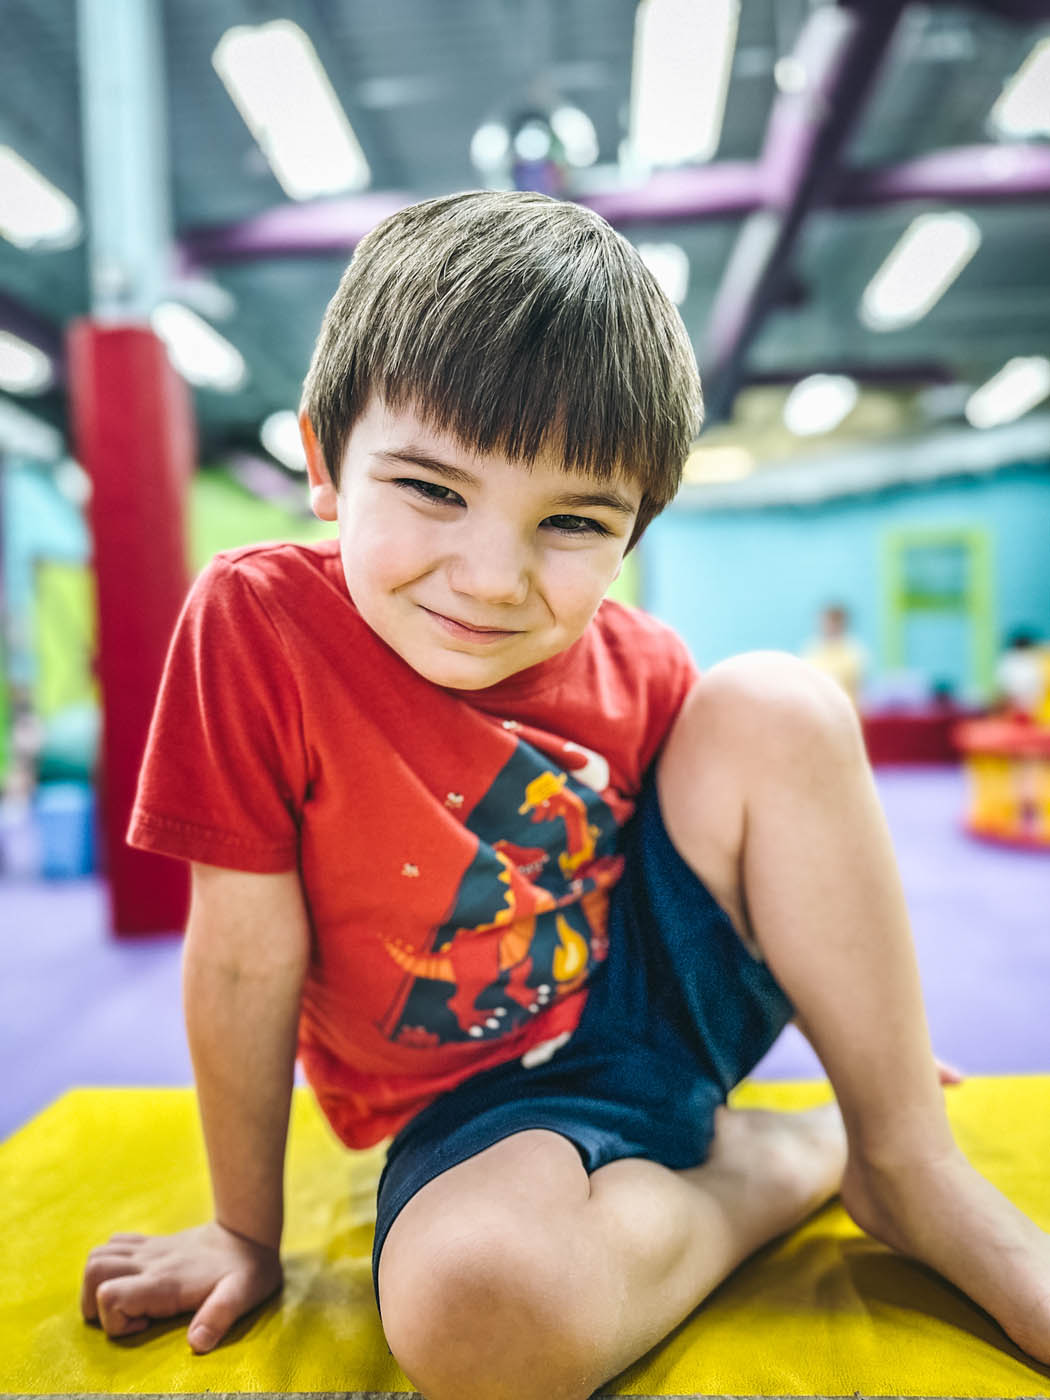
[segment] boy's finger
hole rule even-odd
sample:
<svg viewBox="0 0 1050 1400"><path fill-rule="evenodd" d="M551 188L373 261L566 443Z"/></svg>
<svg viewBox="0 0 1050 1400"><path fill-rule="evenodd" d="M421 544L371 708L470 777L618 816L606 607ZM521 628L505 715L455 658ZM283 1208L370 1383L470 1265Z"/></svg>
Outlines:
<svg viewBox="0 0 1050 1400"><path fill-rule="evenodd" d="M113 1337L126 1335L143 1330L152 1319L171 1315L180 1309L171 1305L169 1285L152 1286L138 1274L109 1278L96 1289L96 1301L100 1323L107 1335Z"/></svg>
<svg viewBox="0 0 1050 1400"><path fill-rule="evenodd" d="M221 1279L198 1310L188 1328L188 1339L191 1347L197 1354L209 1351L218 1344L236 1321L268 1295L257 1288L252 1290L250 1277L243 1274L230 1274Z"/></svg>
<svg viewBox="0 0 1050 1400"><path fill-rule="evenodd" d="M97 1291L102 1284L112 1279L128 1275L137 1275L140 1271L139 1265L127 1257L115 1255L109 1255L95 1250L89 1258L83 1277L80 1304L82 1314L86 1320L93 1321L98 1319Z"/></svg>

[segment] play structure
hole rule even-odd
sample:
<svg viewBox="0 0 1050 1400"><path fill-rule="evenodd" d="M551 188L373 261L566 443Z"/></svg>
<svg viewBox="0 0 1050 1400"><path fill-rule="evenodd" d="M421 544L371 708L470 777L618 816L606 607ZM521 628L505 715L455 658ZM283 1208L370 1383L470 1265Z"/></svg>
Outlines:
<svg viewBox="0 0 1050 1400"><path fill-rule="evenodd" d="M968 831L976 837L1050 852L1050 726L1008 715L966 721L955 730L955 740L963 756L969 782L969 802L965 822Z"/></svg>
<svg viewBox="0 0 1050 1400"><path fill-rule="evenodd" d="M1035 686L1029 686L1025 704L1011 703L1001 714L963 722L955 729L954 740L962 755L969 780L969 801L965 826L974 836L1020 847L1050 851L1050 647L1033 647L1025 654L1029 670L1036 679Z"/></svg>

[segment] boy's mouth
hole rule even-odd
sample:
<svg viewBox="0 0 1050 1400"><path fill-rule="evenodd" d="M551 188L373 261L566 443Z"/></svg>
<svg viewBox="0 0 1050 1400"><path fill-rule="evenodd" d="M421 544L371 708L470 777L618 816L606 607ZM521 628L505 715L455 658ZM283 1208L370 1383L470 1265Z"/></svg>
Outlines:
<svg viewBox="0 0 1050 1400"><path fill-rule="evenodd" d="M518 635L520 630L476 626L425 607L421 609L426 613L448 632L461 639L485 643L491 643Z"/></svg>

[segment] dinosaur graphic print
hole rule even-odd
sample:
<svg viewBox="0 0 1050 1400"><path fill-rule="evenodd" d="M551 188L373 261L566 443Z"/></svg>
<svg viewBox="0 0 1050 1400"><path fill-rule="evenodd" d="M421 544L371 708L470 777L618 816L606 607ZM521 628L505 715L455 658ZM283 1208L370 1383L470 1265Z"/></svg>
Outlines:
<svg viewBox="0 0 1050 1400"><path fill-rule="evenodd" d="M383 1022L384 1033L397 1043L423 1047L492 1040L511 1034L560 997L583 986L593 968L606 957L608 892L621 874L622 859L614 853L620 823L611 805L591 783L608 784L608 765L602 757L565 742L562 753L548 754L520 737L506 765L463 825L478 836L477 852L461 881L450 915L430 936L428 948L411 947L392 937L382 939L386 954L404 975L399 994Z"/></svg>

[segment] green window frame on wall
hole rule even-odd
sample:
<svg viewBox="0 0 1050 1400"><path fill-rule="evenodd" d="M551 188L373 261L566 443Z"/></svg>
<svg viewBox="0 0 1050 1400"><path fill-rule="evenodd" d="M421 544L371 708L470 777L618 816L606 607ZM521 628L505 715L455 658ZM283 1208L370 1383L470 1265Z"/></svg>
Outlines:
<svg viewBox="0 0 1050 1400"><path fill-rule="evenodd" d="M903 669L907 664L907 623L917 615L942 614L963 617L969 625L968 681L978 693L987 697L994 689L996 647L992 542L989 531L972 526L900 527L888 531L883 540L883 653L890 668Z"/></svg>

